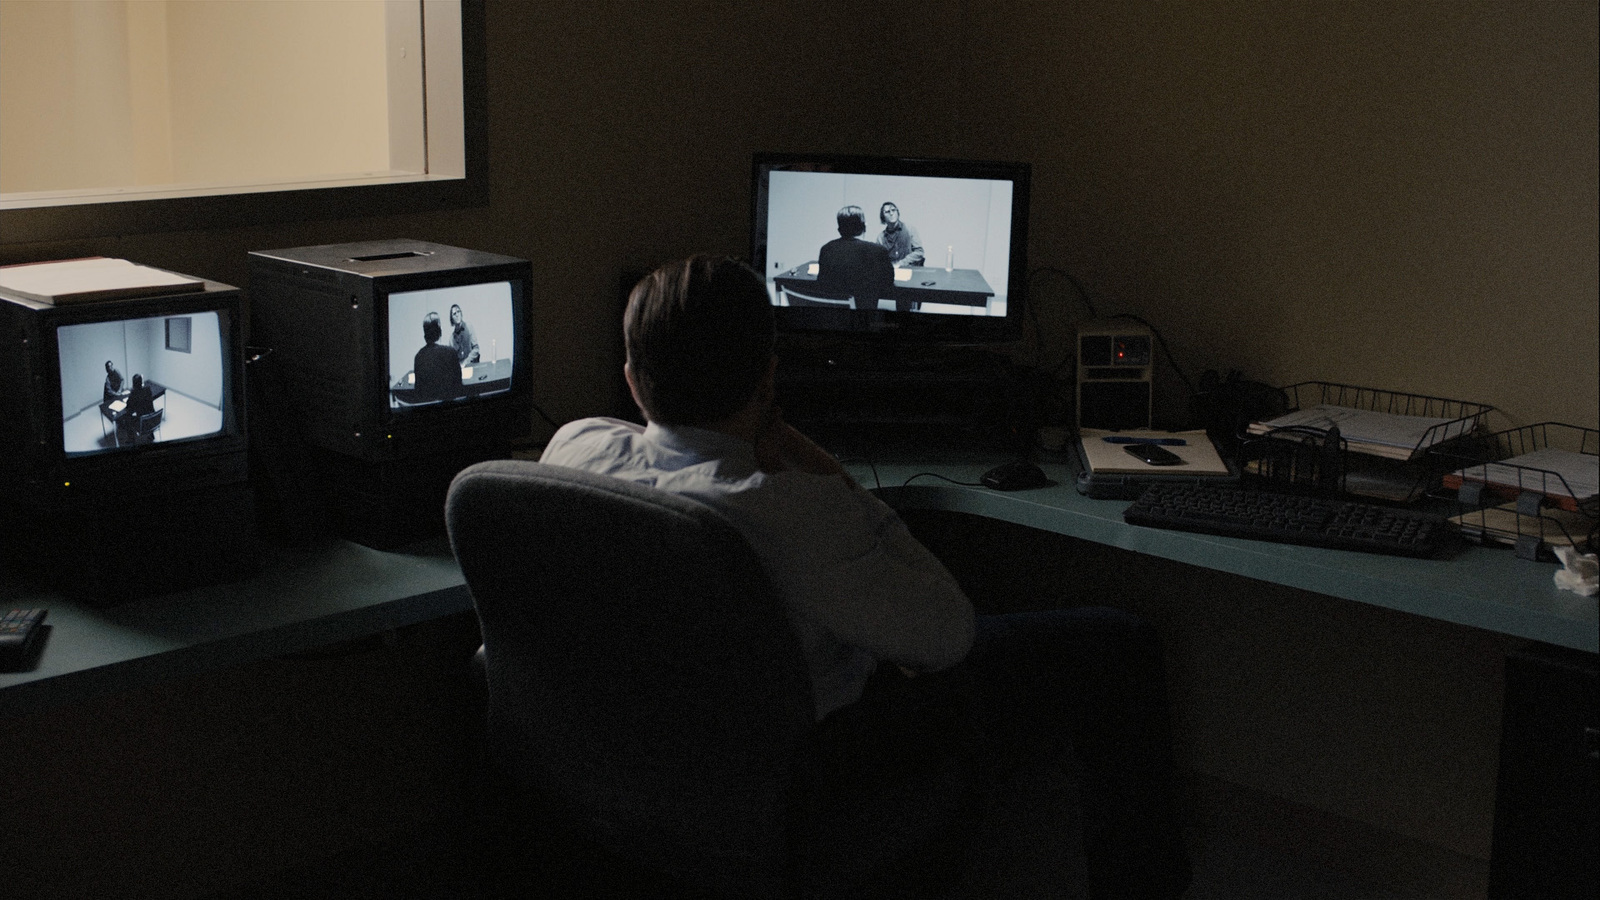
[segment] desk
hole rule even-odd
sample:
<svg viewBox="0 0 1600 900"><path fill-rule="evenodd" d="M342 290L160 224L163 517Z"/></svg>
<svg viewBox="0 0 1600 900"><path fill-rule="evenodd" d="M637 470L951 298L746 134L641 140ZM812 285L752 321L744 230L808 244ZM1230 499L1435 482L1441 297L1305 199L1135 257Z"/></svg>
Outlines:
<svg viewBox="0 0 1600 900"><path fill-rule="evenodd" d="M491 362L482 362L463 367L463 383L462 394L455 398L472 397L509 389L512 372L513 360L501 359ZM391 396L402 405L414 405L418 402L410 398L414 392L413 373L409 372L390 387Z"/></svg>
<svg viewBox="0 0 1600 900"><path fill-rule="evenodd" d="M0 584L0 596L9 607L49 606L51 632L37 671L0 674L0 712L69 699L132 684L322 646L471 609L469 593L443 539L407 552L384 552L337 540L307 551L266 546L259 576L238 584L220 585L98 609L58 596ZM1554 587L1551 565L1518 560L1504 548L1469 547L1452 560L1416 560L1128 526L1120 518L1127 501L1089 499L1075 493L1071 465L1044 464L1056 486L1010 494L958 486L917 474L934 472L954 480L973 482L1001 458L979 454L919 454L917 459L877 462L875 475L865 464L851 467L863 485L882 484L882 496L898 507L968 513L1341 599L1593 653L1600 649L1600 618L1595 601Z"/></svg>
<svg viewBox="0 0 1600 900"><path fill-rule="evenodd" d="M1180 681L1178 713L1196 770L1239 782L1487 859L1498 723L1497 650L1509 641L1525 639L1596 652L1596 602L1553 587L1551 565L1518 560L1503 548L1468 548L1452 561L1414 560L1132 527L1120 521L1125 502L1084 498L1075 492L1071 465L1045 462L1053 487L1008 494L949 484L921 472L970 483L1003 458L986 454L925 452L851 466L852 474L902 508L967 514L1108 547L1121 566L1147 555L1262 583L1301 589L1221 624L1230 634L1272 644L1250 669L1240 666L1237 643L1194 648L1217 633L1172 636L1210 664L1204 684ZM304 550L265 547L259 575L240 584L215 586L98 609L0 581L0 598L11 607L48 606L51 630L37 671L0 674L0 726L29 713L367 636L471 610L470 596L443 540L399 552L384 552L337 540ZM1359 654L1374 641L1385 651L1332 670L1352 682L1330 699L1296 682L1301 655ZM1342 644L1328 644L1321 628L1349 612L1377 607L1403 612L1399 620L1379 609L1371 612L1382 629L1414 622L1393 634L1363 633L1367 615L1343 629ZM1194 585L1176 584L1172 603L1188 616L1177 629L1222 613L1196 607ZM1446 633L1421 649L1408 642L1436 628ZM1283 621L1306 625L1280 647ZM1280 630L1261 632L1261 617L1275 618ZM1429 708L1426 722L1412 723L1419 705ZM1174 673L1179 680L1195 676L1193 667ZM1363 705L1375 695L1387 702L1375 707ZM1434 626L1431 618L1468 627Z"/></svg>
<svg viewBox="0 0 1600 900"><path fill-rule="evenodd" d="M112 408L113 401L103 401L99 405L99 409L104 419L110 422L114 433L119 420L126 414L126 407L118 408ZM145 383L152 391L152 402L157 399L163 398L166 391L165 386L153 381ZM125 403L129 392L123 392L119 395L121 402Z"/></svg>
<svg viewBox="0 0 1600 900"><path fill-rule="evenodd" d="M384 552L333 539L312 549L297 550L264 545L259 575L244 582L212 586L100 608L0 581L0 598L7 608L49 607L49 631L37 669L28 672L0 673L0 715L25 713L40 708L287 653L300 652L470 610L470 596L446 542L442 538L406 552Z"/></svg>
<svg viewBox="0 0 1600 900"><path fill-rule="evenodd" d="M876 475L865 465L852 466L852 473L865 485L881 484L884 498L897 507L969 513L1284 586L1591 653L1600 652L1600 616L1595 599L1558 589L1552 582L1553 566L1518 560L1504 548L1470 546L1450 560L1419 560L1130 526L1121 521L1127 500L1093 500L1076 493L1073 468L1068 464L1043 465L1055 487L1010 493L955 486L929 476L903 483L920 472L934 472L956 481L975 482L992 462L952 454L932 466L925 460L877 462Z"/></svg>
<svg viewBox="0 0 1600 900"><path fill-rule="evenodd" d="M946 269L934 267L914 267L900 270L910 272L910 278L895 281L893 299L901 303L937 303L979 307L986 307L994 292L980 271L969 269ZM810 273L810 268L817 263L813 261L774 276L773 280L781 289L790 285L802 291L816 284L817 276Z"/></svg>

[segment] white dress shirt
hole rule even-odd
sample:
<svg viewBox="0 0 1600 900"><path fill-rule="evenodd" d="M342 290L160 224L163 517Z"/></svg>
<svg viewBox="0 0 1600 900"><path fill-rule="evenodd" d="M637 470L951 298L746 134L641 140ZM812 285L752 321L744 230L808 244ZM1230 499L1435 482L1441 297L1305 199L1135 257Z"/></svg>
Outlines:
<svg viewBox="0 0 1600 900"><path fill-rule="evenodd" d="M857 700L879 661L888 661L916 671L936 671L958 663L972 647L974 608L944 566L913 537L892 509L845 477L790 471L768 474L758 469L753 446L738 437L710 430L652 423L645 427L617 419L593 418L571 422L555 432L540 461L581 469L652 486L694 499L719 512L740 532L758 555L796 630L810 670L817 718Z"/></svg>

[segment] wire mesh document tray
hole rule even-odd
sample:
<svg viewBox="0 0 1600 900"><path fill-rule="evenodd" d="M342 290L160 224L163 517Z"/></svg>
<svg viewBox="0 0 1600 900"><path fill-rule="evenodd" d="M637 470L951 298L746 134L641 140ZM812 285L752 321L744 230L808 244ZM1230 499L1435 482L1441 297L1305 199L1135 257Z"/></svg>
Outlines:
<svg viewBox="0 0 1600 900"><path fill-rule="evenodd" d="M1593 551L1600 541L1600 431L1548 421L1489 435L1465 448L1443 449L1434 452L1444 472L1438 491L1454 502L1457 511L1453 517L1465 534L1489 543L1512 544L1519 558L1534 559L1550 547L1571 546Z"/></svg>
<svg viewBox="0 0 1600 900"><path fill-rule="evenodd" d="M1347 494L1406 504L1420 500L1437 481L1440 474L1429 450L1450 446L1476 433L1493 407L1487 404L1325 382L1303 382L1282 389L1292 411L1266 421L1251 423L1241 437L1241 468L1245 482L1271 488L1327 495Z"/></svg>

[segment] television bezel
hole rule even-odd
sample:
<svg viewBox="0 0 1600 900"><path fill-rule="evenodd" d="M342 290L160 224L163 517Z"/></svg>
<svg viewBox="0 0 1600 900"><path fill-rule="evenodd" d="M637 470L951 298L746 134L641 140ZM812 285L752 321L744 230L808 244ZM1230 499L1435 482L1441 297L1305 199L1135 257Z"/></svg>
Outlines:
<svg viewBox="0 0 1600 900"><path fill-rule="evenodd" d="M482 437L514 441L531 430L530 385L531 341L527 299L531 290L531 266L525 262L508 262L470 267L371 275L372 280L370 402L369 419L383 435L377 443L363 442L369 446L386 448L400 454L448 449L460 443L459 438L444 438L441 433L454 420L460 426L490 428ZM512 328L512 377L509 389L492 395L398 409L390 405L389 299L391 295L496 282L510 284ZM510 424L519 409L530 413L521 430Z"/></svg>
<svg viewBox="0 0 1600 900"><path fill-rule="evenodd" d="M1006 316L946 315L878 310L864 321L859 315L841 316L834 310L774 306L779 336L825 336L876 343L975 345L1014 343L1022 339L1025 332L1029 206L1031 163L970 159L800 152L760 152L753 154L750 213L750 263L767 284L771 280L766 270L767 205L769 176L772 171L805 171L919 177L938 177L1010 181L1013 185Z"/></svg>
<svg viewBox="0 0 1600 900"><path fill-rule="evenodd" d="M208 281L202 291L151 297L47 307L37 310L37 327L44 344L34 358L33 440L35 461L25 479L40 491L81 496L109 492L121 496L196 488L243 481L248 440L242 295L236 288ZM217 312L223 357L223 424L219 433L96 452L69 454L65 449L58 328L85 324L180 316L208 312ZM208 459L237 455L237 466L207 464Z"/></svg>

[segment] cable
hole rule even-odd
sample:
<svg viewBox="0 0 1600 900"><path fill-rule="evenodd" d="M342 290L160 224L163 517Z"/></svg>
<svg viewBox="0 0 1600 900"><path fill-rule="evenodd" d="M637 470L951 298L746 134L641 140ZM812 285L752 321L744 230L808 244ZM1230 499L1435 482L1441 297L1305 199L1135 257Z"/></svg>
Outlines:
<svg viewBox="0 0 1600 900"><path fill-rule="evenodd" d="M920 472L908 477L902 482L902 486L909 485L911 481L921 477L934 477L958 486L979 487L985 486L980 482L967 482L955 480L934 472Z"/></svg>
<svg viewBox="0 0 1600 900"><path fill-rule="evenodd" d="M1100 318L1087 292L1077 278L1065 269L1050 267L1041 267L1032 270L1027 281L1029 299L1034 296L1033 285L1040 275L1053 274L1065 279L1072 287L1079 301L1091 319ZM1035 335L1035 363L1038 368L1053 377L1057 375L1075 358L1075 354L1069 350L1060 361L1051 366L1038 365L1042 353L1043 333L1038 317L1037 304L1030 300L1028 307Z"/></svg>
<svg viewBox="0 0 1600 900"><path fill-rule="evenodd" d="M1087 292L1077 278L1068 271L1064 269L1052 267L1041 267L1033 270L1028 279L1029 293L1031 297L1033 283L1040 274L1055 274L1067 280L1073 287L1081 303L1088 311L1091 318L1100 318L1092 303Z"/></svg>
<svg viewBox="0 0 1600 900"><path fill-rule="evenodd" d="M553 429L558 429L563 426L558 423L536 403L530 402L530 404L543 420Z"/></svg>

